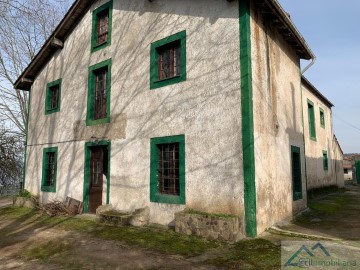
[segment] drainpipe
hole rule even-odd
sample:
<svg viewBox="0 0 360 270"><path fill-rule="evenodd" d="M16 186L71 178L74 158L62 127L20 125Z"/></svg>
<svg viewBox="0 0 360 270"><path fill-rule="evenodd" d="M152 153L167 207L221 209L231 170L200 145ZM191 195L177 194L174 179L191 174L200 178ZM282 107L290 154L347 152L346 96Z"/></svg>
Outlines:
<svg viewBox="0 0 360 270"><path fill-rule="evenodd" d="M307 167L306 148L305 136L304 125L304 116L303 99L303 95L301 79L302 79L302 75L314 64L316 60L316 56L313 56L311 63L306 66L301 72L300 77L300 83L301 99L302 113L303 131L303 135L304 151L305 159L304 157L305 163L305 180L307 200L307 206L308 204L308 182L307 171Z"/></svg>
<svg viewBox="0 0 360 270"><path fill-rule="evenodd" d="M311 63L306 66L301 72L301 76L302 75L314 64L316 60L316 56L313 56Z"/></svg>

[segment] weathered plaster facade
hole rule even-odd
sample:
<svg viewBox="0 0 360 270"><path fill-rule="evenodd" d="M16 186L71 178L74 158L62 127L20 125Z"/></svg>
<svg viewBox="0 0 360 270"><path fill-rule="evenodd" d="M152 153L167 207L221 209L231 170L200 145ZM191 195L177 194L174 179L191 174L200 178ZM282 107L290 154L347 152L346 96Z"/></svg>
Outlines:
<svg viewBox="0 0 360 270"><path fill-rule="evenodd" d="M43 69L34 82L32 89L25 188L35 194L40 194L42 149L49 146L58 146L58 169L56 193L41 192L42 201L63 200L67 196L83 201L84 169L84 142L97 140L111 140L110 183L110 202L116 209L129 211L150 205L151 222L167 224L174 219L174 213L186 207L203 211L243 215L243 195L241 141L240 129L241 119L240 111L239 38L238 8L236 2L231 3L224 1L158 1L154 2L129 0L113 2L113 14L112 45L91 54L90 46L91 26L91 11L106 2L97 1L85 15L65 42L63 49L57 52ZM149 188L150 138L174 135L184 134L186 142L186 205L177 205L149 203ZM150 43L186 29L187 55L187 81L153 90L149 90L149 51ZM86 127L88 66L112 58L111 81L111 123ZM48 115L44 115L45 84L62 77L61 108L60 112ZM104 189L103 201L107 197Z"/></svg>
<svg viewBox="0 0 360 270"><path fill-rule="evenodd" d="M304 130L306 153L307 186L308 190L333 185L344 187L344 181L342 163L343 158L341 150L334 136L332 121L332 104L325 99L319 97L318 92L312 85L308 83L306 79L303 79L302 87L303 93ZM313 139L310 135L310 126L308 106L308 102L313 103L314 115L315 119L314 124L316 132L316 137ZM324 165L324 153L326 153L328 158L328 164L327 169ZM324 126L321 122L320 117L321 112L324 114Z"/></svg>
<svg viewBox="0 0 360 270"><path fill-rule="evenodd" d="M259 12L254 11L252 23L252 34L253 80L254 124L256 190L257 212L258 232L264 231L268 226L282 220L291 218L293 214L306 207L306 195L304 150L300 81L300 60L294 51L270 23L264 23L264 18ZM303 199L294 202L292 196L291 146L296 146L301 149L302 179Z"/></svg>
<svg viewBox="0 0 360 270"><path fill-rule="evenodd" d="M202 212L229 214L240 219L239 229L243 235L254 236L277 222L287 219L306 207L306 176L319 172L323 180L311 179L313 186L332 184L334 180L325 180L337 173L337 166L329 164L329 175L319 171L314 164L306 174L306 165L319 149L327 149L335 160L340 160L342 154L338 144L328 141L313 148L307 140L303 108L307 97L312 98L311 93L301 88L300 58L310 59L314 56L277 2L270 1L278 13L274 13L281 21L268 17L269 11L251 1L199 0L169 1L113 0L111 45L92 52L91 45L92 19L93 11L108 1L77 0L75 5L85 11L68 35L56 30L66 37L62 49L52 53L49 61L43 61L38 72L31 64L17 82L18 88L27 86L26 74L37 73L32 84L27 146L25 188L32 193L40 195L41 202L62 201L68 196L83 202L86 191L86 144L108 143L110 150L110 173L103 185L102 204L110 203L116 210L129 211L146 207L150 208L150 223L173 224L175 213L186 208ZM185 204L155 203L150 200L151 139L182 134L185 139ZM186 30L186 80L150 90L150 49L152 43ZM110 123L87 125L89 67L110 59L111 65ZM58 147L56 192L41 192L43 148ZM45 115L46 84L62 78L60 112ZM292 160L292 147L299 148L302 198L293 199ZM293 42L288 41L289 35L279 31L279 22L292 34ZM331 123L327 123L322 139L332 135ZM52 50L45 46L44 55ZM309 145L310 155L306 159Z"/></svg>

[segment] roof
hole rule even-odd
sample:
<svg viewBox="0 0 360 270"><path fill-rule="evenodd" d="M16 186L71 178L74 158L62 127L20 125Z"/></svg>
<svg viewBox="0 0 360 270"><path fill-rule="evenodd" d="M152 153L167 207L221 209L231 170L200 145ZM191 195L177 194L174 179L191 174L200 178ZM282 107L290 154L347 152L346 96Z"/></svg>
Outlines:
<svg viewBox="0 0 360 270"><path fill-rule="evenodd" d="M74 28L94 1L90 0L76 0L71 7L62 20L27 67L18 78L14 84L14 88L29 91L36 77L44 66L58 49L62 49L63 44ZM265 17L271 20L284 38L294 49L296 51L300 58L308 60L315 57L308 45L287 14L278 2L277 0L254 0L256 8L260 10Z"/></svg>
<svg viewBox="0 0 360 270"><path fill-rule="evenodd" d="M353 165L352 167L352 164L343 164L343 168L346 169L352 169Z"/></svg>
<svg viewBox="0 0 360 270"><path fill-rule="evenodd" d="M302 76L301 80L303 85L304 85L316 96L323 102L324 102L325 105L329 107L329 108L334 107L334 105L312 84L310 83L308 79L303 76Z"/></svg>
<svg viewBox="0 0 360 270"><path fill-rule="evenodd" d="M255 0L255 4L257 8L260 8L260 11L273 22L275 26L283 37L294 49L297 53L301 59L309 60L315 58L315 56L308 45L304 38L298 30L290 18L289 14L284 10L277 0Z"/></svg>

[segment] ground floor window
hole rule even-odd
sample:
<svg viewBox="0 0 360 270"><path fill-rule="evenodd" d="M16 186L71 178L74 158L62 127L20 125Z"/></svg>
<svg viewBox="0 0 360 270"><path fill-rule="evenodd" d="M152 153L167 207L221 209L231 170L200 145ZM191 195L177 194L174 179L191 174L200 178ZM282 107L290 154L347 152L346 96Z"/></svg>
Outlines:
<svg viewBox="0 0 360 270"><path fill-rule="evenodd" d="M156 138L151 138L151 155L150 188L150 199L152 202L156 202L178 204L185 204L185 139L184 135L173 136Z"/></svg>
<svg viewBox="0 0 360 270"><path fill-rule="evenodd" d="M328 156L327 151L323 151L323 167L326 172L328 169Z"/></svg>
<svg viewBox="0 0 360 270"><path fill-rule="evenodd" d="M295 146L291 146L291 155L292 175L293 196L293 201L297 200L302 199L302 186L301 165L301 159L300 148Z"/></svg>
<svg viewBox="0 0 360 270"><path fill-rule="evenodd" d="M44 148L43 151L43 159L42 176L41 191L50 192L56 192L56 187L57 165L57 147L51 147L49 148Z"/></svg>

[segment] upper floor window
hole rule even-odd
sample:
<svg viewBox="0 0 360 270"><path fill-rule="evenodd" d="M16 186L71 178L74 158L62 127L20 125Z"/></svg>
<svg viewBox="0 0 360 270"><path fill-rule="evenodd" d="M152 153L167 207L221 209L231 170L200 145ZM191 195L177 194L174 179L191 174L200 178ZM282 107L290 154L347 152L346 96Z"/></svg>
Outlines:
<svg viewBox="0 0 360 270"><path fill-rule="evenodd" d="M186 80L186 30L175 34L161 40L155 42L151 44L150 67L150 88L153 89L168 85L177 83Z"/></svg>
<svg viewBox="0 0 360 270"><path fill-rule="evenodd" d="M88 100L86 124L89 125L93 125L105 123L110 123L110 100L111 78L111 59L107 60L92 66L89 69L88 94Z"/></svg>
<svg viewBox="0 0 360 270"><path fill-rule="evenodd" d="M312 140L316 140L316 128L315 121L314 106L313 101L312 103L309 99L307 103L308 109L308 113L309 133L310 137Z"/></svg>
<svg viewBox="0 0 360 270"><path fill-rule="evenodd" d="M45 111L45 114L49 114L60 111L60 102L61 84L62 80L58 78L58 80L48 83L46 89Z"/></svg>
<svg viewBox="0 0 360 270"><path fill-rule="evenodd" d="M325 117L324 110L320 108L320 123L321 127L325 128Z"/></svg>
<svg viewBox="0 0 360 270"><path fill-rule="evenodd" d="M93 11L92 24L92 35L91 46L92 52L96 51L107 46L111 44L111 40L112 18L112 9L113 3L110 1Z"/></svg>

